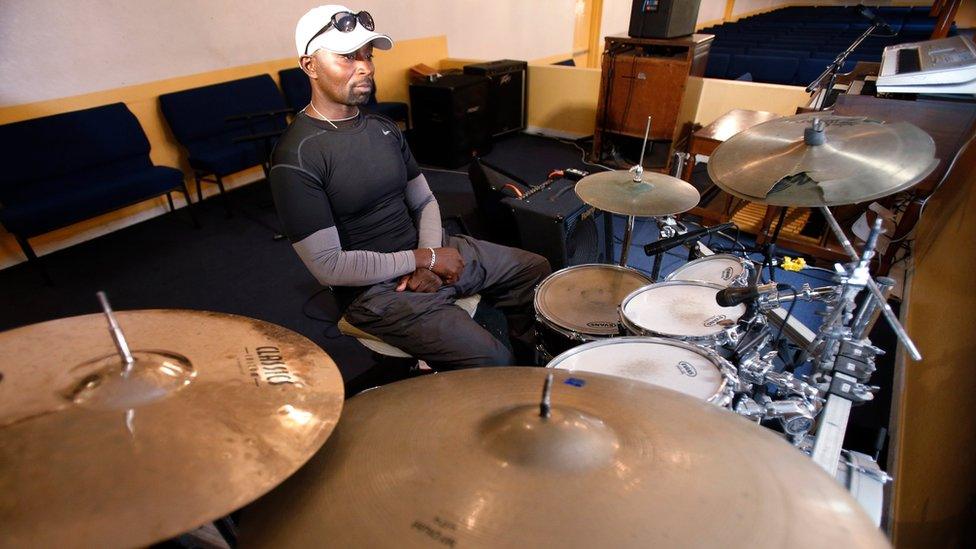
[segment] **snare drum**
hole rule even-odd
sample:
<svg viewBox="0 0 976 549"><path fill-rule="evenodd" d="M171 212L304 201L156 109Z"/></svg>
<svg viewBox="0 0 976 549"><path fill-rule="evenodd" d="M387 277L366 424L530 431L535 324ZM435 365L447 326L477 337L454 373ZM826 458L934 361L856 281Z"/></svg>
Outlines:
<svg viewBox="0 0 976 549"><path fill-rule="evenodd" d="M622 299L636 289L648 284L650 280L638 271L620 266L600 264L587 264L568 267L555 272L541 282L535 291L534 302L538 329L543 349L550 357L585 342L615 336L620 334L618 307Z"/></svg>
<svg viewBox="0 0 976 549"><path fill-rule="evenodd" d="M638 335L670 337L694 342L701 345L718 346L737 343L739 335L738 321L747 311L746 305L742 304L732 307L722 307L716 303L716 294L725 287L718 284L696 281L673 280L643 287L626 296L620 305L620 319L630 334Z"/></svg>
<svg viewBox="0 0 976 549"><path fill-rule="evenodd" d="M604 374L649 383L671 389L726 408L731 403L734 390L738 384L735 370L731 364L711 350L677 340L651 337L619 337L585 344L565 352L548 363L546 367Z"/></svg>
<svg viewBox="0 0 976 549"><path fill-rule="evenodd" d="M716 254L694 260L679 267L668 275L664 280L694 280L719 284L725 287L744 287L749 285L752 269L749 260L729 254Z"/></svg>

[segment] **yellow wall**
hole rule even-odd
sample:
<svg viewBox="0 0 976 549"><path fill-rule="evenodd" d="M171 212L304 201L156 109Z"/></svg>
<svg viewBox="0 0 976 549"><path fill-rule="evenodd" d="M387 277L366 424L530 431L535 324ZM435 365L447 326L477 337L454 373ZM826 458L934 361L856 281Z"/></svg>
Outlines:
<svg viewBox="0 0 976 549"><path fill-rule="evenodd" d="M976 324L976 295L973 291L973 274L976 270L976 256L969 245L976 237L976 147L971 146L954 171L954 176L931 199L918 226L905 327L923 354L923 361L900 364L899 373L901 391L896 392L895 413L892 419L894 447L897 451L891 471L894 477L894 542L897 547L966 547L965 535L976 535L976 416L973 412L976 408L976 339L973 335Z"/></svg>
<svg viewBox="0 0 976 549"><path fill-rule="evenodd" d="M963 0L959 8L955 19L956 23L959 28L971 28L976 27L976 3L971 0Z"/></svg>
<svg viewBox="0 0 976 549"><path fill-rule="evenodd" d="M0 108L1 124L123 101L139 120L151 144L151 156L155 164L181 167L188 173L187 180L192 183L192 177L181 150L167 127L159 109L158 98L161 94L267 73L277 79L278 70L297 66L297 58L287 58L266 62L71 97ZM428 38L398 41L395 49L377 52L376 61L377 68L376 81L380 99L392 101L408 101L407 68L421 62L434 66L447 55L447 39L443 36ZM166 211L165 198L145 202L31 239L31 243L39 256L158 215ZM12 235L0 229L0 269L25 260ZM227 183L230 188L253 181L262 175L259 167L228 177ZM205 194L216 192L215 185L204 185Z"/></svg>
<svg viewBox="0 0 976 549"><path fill-rule="evenodd" d="M794 115L797 107L806 104L810 99L803 87L693 77L689 80L680 114L686 118L679 118L679 125L687 121L705 125L713 121L720 116L733 109L761 110L786 115Z"/></svg>
<svg viewBox="0 0 976 549"><path fill-rule="evenodd" d="M532 128L544 128L556 134L564 134L568 136L583 136L592 134L594 130L601 75L600 69L595 69L548 65L530 65L528 75L529 88L528 95L528 125Z"/></svg>

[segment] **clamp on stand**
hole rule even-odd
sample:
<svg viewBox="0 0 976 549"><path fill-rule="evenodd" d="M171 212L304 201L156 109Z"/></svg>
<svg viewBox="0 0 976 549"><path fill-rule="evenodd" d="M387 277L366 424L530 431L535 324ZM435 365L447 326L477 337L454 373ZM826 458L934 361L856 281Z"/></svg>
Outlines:
<svg viewBox="0 0 976 549"><path fill-rule="evenodd" d="M875 370L874 358L883 351L872 345L866 336L879 310L884 311L887 297L870 278L869 267L881 228L881 221L877 220L872 228L862 255L858 257L828 209L824 206L822 210L855 261L847 267L838 264L836 277L840 283L839 296L835 304L828 307L829 314L818 335L805 351L806 355L816 354L814 378L829 379L825 386L828 397L819 421L812 454L813 460L831 475L835 474L840 459L843 441L852 405L872 400L878 388L866 385ZM915 347L895 318L893 326L900 333L910 352ZM866 288L877 290L870 293L856 312L855 297ZM891 279L881 279L887 291L891 288Z"/></svg>

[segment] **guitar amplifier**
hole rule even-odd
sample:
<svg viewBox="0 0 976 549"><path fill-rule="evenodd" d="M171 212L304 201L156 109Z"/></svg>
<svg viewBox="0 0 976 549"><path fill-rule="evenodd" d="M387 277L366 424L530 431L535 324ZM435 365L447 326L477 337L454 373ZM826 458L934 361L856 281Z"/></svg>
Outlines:
<svg viewBox="0 0 976 549"><path fill-rule="evenodd" d="M606 214L582 202L574 190L576 181L560 178L545 186L535 187L521 199L509 197L502 199L502 203L511 209L520 236L521 248L546 257L554 271L568 266L590 263L601 263L607 260L604 216Z"/></svg>
<svg viewBox="0 0 976 549"><path fill-rule="evenodd" d="M488 119L489 133L494 137L523 130L527 127L527 65L526 61L504 60L466 65L463 73L483 76L489 78L488 103Z"/></svg>

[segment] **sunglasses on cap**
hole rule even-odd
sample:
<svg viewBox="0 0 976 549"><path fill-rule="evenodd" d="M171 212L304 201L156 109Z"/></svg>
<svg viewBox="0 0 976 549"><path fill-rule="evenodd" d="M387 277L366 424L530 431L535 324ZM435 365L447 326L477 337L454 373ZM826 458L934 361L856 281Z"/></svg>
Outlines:
<svg viewBox="0 0 976 549"><path fill-rule="evenodd" d="M306 45L305 51L305 55L308 55L308 49L312 41L332 28L334 28L344 33L352 32L357 27L357 22L369 31L374 31L374 22L370 14L366 11L362 11L355 13L345 11L341 11L334 14L327 24L310 38Z"/></svg>

